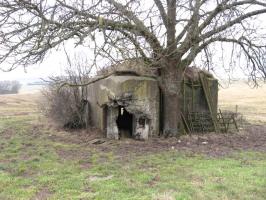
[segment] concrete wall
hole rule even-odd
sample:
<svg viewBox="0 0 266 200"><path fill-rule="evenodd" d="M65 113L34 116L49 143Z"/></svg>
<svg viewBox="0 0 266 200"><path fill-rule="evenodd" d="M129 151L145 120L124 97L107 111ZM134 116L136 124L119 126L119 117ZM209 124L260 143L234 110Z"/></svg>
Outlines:
<svg viewBox="0 0 266 200"><path fill-rule="evenodd" d="M147 137L159 134L159 90L157 81L152 78L138 76L126 75L119 76L111 75L109 77L96 82L88 86L88 100L90 104L90 113L91 125L100 129L107 133L107 137L117 139L119 136L115 121L118 114L118 106L123 106L130 113L134 115L134 121L133 126L134 133L133 135L142 139L147 139ZM141 126L137 121L141 118L147 119L145 126Z"/></svg>

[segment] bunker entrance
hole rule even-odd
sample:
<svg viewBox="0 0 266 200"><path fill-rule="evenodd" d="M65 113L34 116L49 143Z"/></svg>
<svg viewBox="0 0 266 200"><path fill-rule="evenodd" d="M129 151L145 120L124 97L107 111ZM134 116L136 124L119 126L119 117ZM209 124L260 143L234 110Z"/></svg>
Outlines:
<svg viewBox="0 0 266 200"><path fill-rule="evenodd" d="M123 106L119 106L119 111L118 116L116 122L117 125L120 138L132 138L133 134L133 114L129 113Z"/></svg>

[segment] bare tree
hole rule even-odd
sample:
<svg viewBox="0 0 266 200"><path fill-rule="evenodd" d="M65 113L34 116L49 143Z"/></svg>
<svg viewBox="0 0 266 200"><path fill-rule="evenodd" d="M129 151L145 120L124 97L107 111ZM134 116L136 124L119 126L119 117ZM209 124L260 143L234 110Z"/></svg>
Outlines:
<svg viewBox="0 0 266 200"><path fill-rule="evenodd" d="M13 62L12 68L20 65L25 66L42 61L48 51L61 45L67 40L72 40L78 45L87 46L94 50L94 61L95 66L101 58L115 63L125 59L134 58L141 58L146 62L148 67L156 68L161 88L164 94L165 113L164 118L164 130L173 133L177 133L180 119L180 109L179 105L181 81L184 70L197 58L201 55L206 60L206 64L210 66L211 56L217 55L212 52L213 45L218 43L224 45L226 53L230 52L233 63L237 58L241 66L248 71L250 76L255 80L257 76L266 77L265 62L265 50L264 31L256 28L256 17L266 13L266 4L264 0L155 0L148 1L139 0L5 0L0 1L0 39L1 49L0 62L8 61Z"/></svg>

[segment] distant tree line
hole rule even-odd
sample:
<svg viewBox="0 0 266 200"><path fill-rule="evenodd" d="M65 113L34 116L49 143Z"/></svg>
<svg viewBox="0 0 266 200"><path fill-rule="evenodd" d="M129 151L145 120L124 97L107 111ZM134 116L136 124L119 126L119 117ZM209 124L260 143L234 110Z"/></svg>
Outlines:
<svg viewBox="0 0 266 200"><path fill-rule="evenodd" d="M16 81L0 81L0 94L14 94L18 93L21 87L21 86L20 82Z"/></svg>

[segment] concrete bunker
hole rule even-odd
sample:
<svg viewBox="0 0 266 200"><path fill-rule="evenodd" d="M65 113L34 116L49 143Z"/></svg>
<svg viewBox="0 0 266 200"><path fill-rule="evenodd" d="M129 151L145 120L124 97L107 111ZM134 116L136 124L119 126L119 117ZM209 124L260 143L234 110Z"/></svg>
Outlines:
<svg viewBox="0 0 266 200"><path fill-rule="evenodd" d="M142 69L147 69L140 63L128 63L121 65L121 69L117 68L97 77L93 84L88 85L88 100L91 106L90 115L91 125L103 131L107 138L115 139L126 138L132 138L144 140L154 136L160 136L164 127L163 120L164 113L163 106L163 102L164 96L160 89L158 81L155 76L151 76L151 72L146 74ZM218 89L218 82L210 73L194 68L187 68L184 74L184 78L182 84L182 100L180 101L181 107L182 128L181 130L188 133L193 132L200 132L203 130L195 128L198 124L195 124L194 121L199 121L197 117L193 122L193 118L203 115L208 117L207 121L200 118L200 126L208 127L203 122L208 121L209 131L217 130L216 121ZM129 70L131 68L133 72Z"/></svg>
<svg viewBox="0 0 266 200"><path fill-rule="evenodd" d="M156 79L149 77L140 76L133 74L123 73L122 75L119 73L115 73L88 86L88 93L94 95L89 95L88 99L91 105L91 113L90 111L92 125L102 130L105 134L107 138L117 139L124 138L132 138L142 140L148 139L148 137L159 135L159 99L160 99L158 83Z"/></svg>

